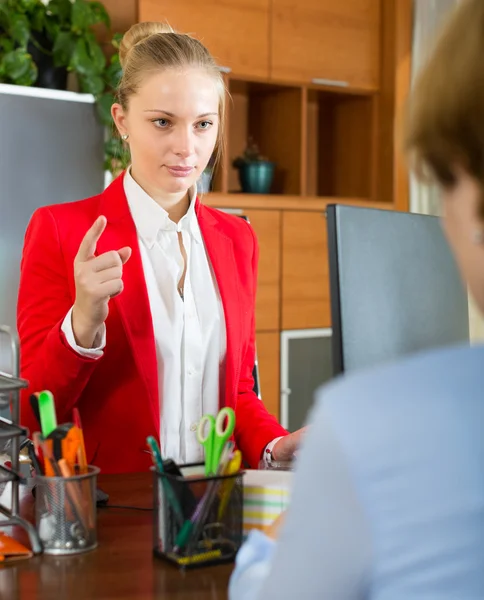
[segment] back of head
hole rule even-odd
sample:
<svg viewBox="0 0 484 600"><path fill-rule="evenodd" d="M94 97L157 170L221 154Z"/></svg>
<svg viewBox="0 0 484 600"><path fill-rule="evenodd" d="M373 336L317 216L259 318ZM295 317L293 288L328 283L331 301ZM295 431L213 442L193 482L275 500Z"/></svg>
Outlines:
<svg viewBox="0 0 484 600"><path fill-rule="evenodd" d="M177 32L166 23L156 22L142 22L132 26L124 35L120 45L119 55L122 69L122 77L117 90L118 101L126 111L129 106L129 99L139 88L147 76L161 69L176 69L195 68L202 69L213 78L219 95L219 121L218 148L219 154L223 143L225 114L225 98L226 90L222 74L214 59L206 47L198 40L190 35Z"/></svg>
<svg viewBox="0 0 484 600"><path fill-rule="evenodd" d="M432 55L420 73L410 98L405 129L405 146L419 175L428 174L443 187L452 188L456 181L455 166L463 168L484 188L484 0L464 0L453 12L438 39ZM481 215L484 216L484 198L481 205Z"/></svg>

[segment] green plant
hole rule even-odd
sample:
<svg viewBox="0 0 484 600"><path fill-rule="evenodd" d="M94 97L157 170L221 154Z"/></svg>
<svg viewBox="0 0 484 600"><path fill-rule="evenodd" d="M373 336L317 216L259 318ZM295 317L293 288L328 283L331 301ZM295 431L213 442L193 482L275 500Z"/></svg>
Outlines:
<svg viewBox="0 0 484 600"><path fill-rule="evenodd" d="M262 156L259 150L258 146L254 141L252 137L249 137L247 145L242 154L233 160L232 165L235 168L239 168L248 163L261 162L267 162L268 160L266 157Z"/></svg>
<svg viewBox="0 0 484 600"><path fill-rule="evenodd" d="M121 34L115 35L112 41L115 51L109 62L94 33L93 26L101 24L110 27L109 15L101 2L86 0L51 0L46 4L41 0L0 0L0 82L27 86L35 84L38 78L38 67L32 55L35 50L51 60L52 66L66 69L76 75L80 92L94 94L100 119L106 127L105 168L115 172L127 165L128 155L119 138L115 135L110 110L114 97L114 92L121 75L118 51Z"/></svg>
<svg viewBox="0 0 484 600"><path fill-rule="evenodd" d="M128 166L130 158L129 150L124 145L115 128L111 114L111 107L115 100L115 92L122 74L122 70L119 58L119 46L123 34L117 33L113 37L111 42L115 50L111 57L109 64L106 68L104 74L105 87L102 93L96 97L98 113L101 121L106 128L105 153L105 169L115 175Z"/></svg>

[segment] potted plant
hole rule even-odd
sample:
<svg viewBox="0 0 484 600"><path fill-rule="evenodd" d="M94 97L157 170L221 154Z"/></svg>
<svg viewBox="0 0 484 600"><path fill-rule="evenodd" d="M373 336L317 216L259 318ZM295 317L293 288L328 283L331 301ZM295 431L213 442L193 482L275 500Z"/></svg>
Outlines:
<svg viewBox="0 0 484 600"><path fill-rule="evenodd" d="M101 121L106 126L105 167L115 174L127 164L128 154L121 141L115 134L109 108L114 100L114 91L121 75L118 51L121 34L115 35L112 42L115 51L109 62L92 28L100 24L110 27L109 15L101 2L86 0L0 0L0 83L66 89L67 73L71 72L75 74L80 92L94 95Z"/></svg>
<svg viewBox="0 0 484 600"><path fill-rule="evenodd" d="M234 159L232 166L238 169L240 184L243 192L248 193L253 193L266 194L270 192L274 174L275 164L260 154L257 144L250 137L248 143L242 155Z"/></svg>

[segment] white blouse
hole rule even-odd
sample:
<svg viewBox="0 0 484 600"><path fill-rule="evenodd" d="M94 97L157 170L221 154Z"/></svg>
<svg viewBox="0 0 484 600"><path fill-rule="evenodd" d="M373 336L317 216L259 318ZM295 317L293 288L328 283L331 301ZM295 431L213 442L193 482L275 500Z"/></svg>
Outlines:
<svg viewBox="0 0 484 600"><path fill-rule="evenodd" d="M203 414L218 414L220 391L224 389L224 364L226 352L226 335L224 313L216 280L207 254L195 211L196 186L190 189L190 207L177 224L170 220L168 214L134 181L128 169L124 178L124 186L130 211L136 227L152 317L156 349L161 412L160 419L160 443L163 456L182 464L203 460L203 449L196 439L196 428ZM62 328L70 345L82 355L97 358L102 356L106 341L106 331L104 327L101 343L97 348L85 349L77 346L72 330L71 309L63 322ZM178 291L178 283L183 272L184 264L177 232L181 232L187 259L183 301Z"/></svg>

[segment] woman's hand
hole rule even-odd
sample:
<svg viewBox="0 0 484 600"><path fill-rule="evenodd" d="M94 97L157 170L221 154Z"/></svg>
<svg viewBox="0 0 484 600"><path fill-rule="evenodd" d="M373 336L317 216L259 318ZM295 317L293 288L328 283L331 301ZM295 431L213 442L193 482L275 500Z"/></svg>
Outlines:
<svg viewBox="0 0 484 600"><path fill-rule="evenodd" d="M109 310L108 303L111 298L121 293L123 289L123 283L122 279L123 267L131 256L131 248L125 247L117 251L111 251L95 257L97 244L107 224L105 216L100 216L88 231L80 244L79 250L74 261L74 275L76 291L76 297L72 314L72 327L76 342L80 346L86 348L92 347L108 315Z"/></svg>
<svg viewBox="0 0 484 600"><path fill-rule="evenodd" d="M293 456L299 447L303 436L306 431L307 427L304 427L281 438L275 445L272 450L272 456L274 460L280 462L289 461L293 459Z"/></svg>

